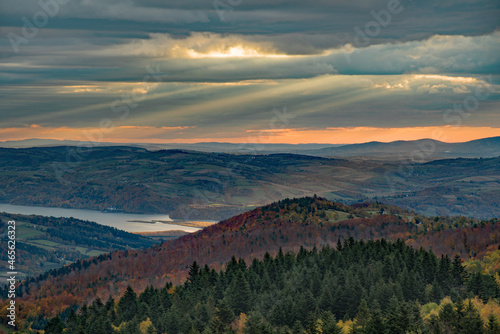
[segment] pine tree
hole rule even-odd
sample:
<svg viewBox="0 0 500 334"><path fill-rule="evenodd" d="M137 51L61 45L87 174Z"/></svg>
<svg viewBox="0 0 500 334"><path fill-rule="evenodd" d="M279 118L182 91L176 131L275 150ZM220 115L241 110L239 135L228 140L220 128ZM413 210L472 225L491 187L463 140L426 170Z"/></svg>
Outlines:
<svg viewBox="0 0 500 334"><path fill-rule="evenodd" d="M457 332L458 332L462 331L463 327L463 318L464 320L466 314L465 305L462 299L459 297L455 303L455 311L454 315L455 315L454 319L452 320L452 324Z"/></svg>
<svg viewBox="0 0 500 334"><path fill-rule="evenodd" d="M485 334L496 334L500 333L500 325L497 320L496 316L492 313L491 313L488 318L488 322L487 327Z"/></svg>
<svg viewBox="0 0 500 334"><path fill-rule="evenodd" d="M444 305L443 306L439 313L439 317L437 323L434 327L435 331L440 330L441 326L442 327L444 328L446 332L452 332L453 328L457 327L456 320L457 315L452 303L448 303Z"/></svg>
<svg viewBox="0 0 500 334"><path fill-rule="evenodd" d="M195 260L190 266L187 279L190 283L193 283L200 274L200 267Z"/></svg>
<svg viewBox="0 0 500 334"><path fill-rule="evenodd" d="M456 286L458 287L463 285L466 277L467 277L467 273L465 272L465 268L462 263L463 263L463 261L459 255L457 254L454 258L452 265L452 276L454 280Z"/></svg>
<svg viewBox="0 0 500 334"><path fill-rule="evenodd" d="M332 302L331 287L325 284L322 285L322 290L320 296L318 304L319 309L325 311L331 311L332 309Z"/></svg>
<svg viewBox="0 0 500 334"><path fill-rule="evenodd" d="M479 313L471 301L469 301L466 307L465 316L462 320L462 334L484 334L484 324Z"/></svg>
<svg viewBox="0 0 500 334"><path fill-rule="evenodd" d="M265 291L269 291L271 288L272 283L268 274L267 271L264 271L261 278L260 283L260 290L261 292Z"/></svg>
<svg viewBox="0 0 500 334"><path fill-rule="evenodd" d="M304 324L306 323L308 314L315 311L316 309L316 303L313 295L312 295L311 291L307 289L299 298L297 301L298 314L297 314L300 321Z"/></svg>
<svg viewBox="0 0 500 334"><path fill-rule="evenodd" d="M79 333L77 332L81 329L79 325L79 320L74 309L75 308L71 308L70 312L66 321L66 327L68 332L73 333Z"/></svg>
<svg viewBox="0 0 500 334"><path fill-rule="evenodd" d="M370 311L368 307L367 303L365 299L362 299L358 308L358 312L356 316L356 319L352 326L351 333L353 334L364 333L368 321L370 316Z"/></svg>
<svg viewBox="0 0 500 334"><path fill-rule="evenodd" d="M417 333L422 330L423 320L421 314L421 307L418 303L414 302L409 307L409 331L412 333Z"/></svg>
<svg viewBox="0 0 500 334"><path fill-rule="evenodd" d="M210 334L234 334L237 332L228 324L226 324L222 321L220 319L217 315L210 323L208 329Z"/></svg>
<svg viewBox="0 0 500 334"><path fill-rule="evenodd" d="M406 305L399 302L395 296L393 296L390 301L386 316L387 332L389 334L396 334L405 333L409 327L409 323L408 314L405 309L406 309Z"/></svg>
<svg viewBox="0 0 500 334"><path fill-rule="evenodd" d="M107 311L111 311L109 310L114 309L115 305L115 304L114 300L112 296L109 296L108 300L106 302L105 307Z"/></svg>
<svg viewBox="0 0 500 334"><path fill-rule="evenodd" d="M215 316L224 324L230 325L228 324L230 324L234 321L236 317L232 310L229 306L227 302L225 300L221 300L217 309L216 310Z"/></svg>
<svg viewBox="0 0 500 334"><path fill-rule="evenodd" d="M127 323L124 328L120 333L121 334L136 334L140 333L139 325L138 321L132 320Z"/></svg>
<svg viewBox="0 0 500 334"><path fill-rule="evenodd" d="M384 319L378 303L375 301L369 318L365 329L365 334L378 334L385 333L386 331L386 327Z"/></svg>
<svg viewBox="0 0 500 334"><path fill-rule="evenodd" d="M340 334L342 333L340 328L338 327L336 318L335 317L331 312L325 311L327 312L321 312L320 319L322 320L323 324L322 328L321 333L326 334Z"/></svg>
<svg viewBox="0 0 500 334"><path fill-rule="evenodd" d="M188 334L200 334L200 333L196 328L192 327L191 327L187 333ZM156 334L156 332L154 333Z"/></svg>
<svg viewBox="0 0 500 334"><path fill-rule="evenodd" d="M147 334L157 334L157 331L153 324L152 324L147 328L146 333Z"/></svg>
<svg viewBox="0 0 500 334"><path fill-rule="evenodd" d="M129 321L133 319L137 313L138 309L138 303L136 294L130 286L128 286L124 294L118 303L118 311L120 322Z"/></svg>
<svg viewBox="0 0 500 334"><path fill-rule="evenodd" d="M228 299L231 307L236 315L238 315L241 313L247 313L251 306L252 293L248 282L244 276L242 272L239 272L236 277L233 281L229 290Z"/></svg>
<svg viewBox="0 0 500 334"><path fill-rule="evenodd" d="M295 334L305 334L305 331L300 321L298 319L294 324L292 329L292 333Z"/></svg>
<svg viewBox="0 0 500 334"><path fill-rule="evenodd" d="M62 334L64 329L64 325L60 317L59 316L55 316L57 317L53 318L49 321L44 329L45 333L48 334Z"/></svg>
<svg viewBox="0 0 500 334"><path fill-rule="evenodd" d="M104 316L101 316L92 320L89 324L87 328L87 332L89 333L98 334L109 334L113 333L113 329L111 324L110 319Z"/></svg>
<svg viewBox="0 0 500 334"><path fill-rule="evenodd" d="M432 314L429 320L430 329L430 333L435 334L442 334L441 325L439 319L439 318ZM449 329L448 333L451 333L451 327L450 330Z"/></svg>
<svg viewBox="0 0 500 334"><path fill-rule="evenodd" d="M258 312L252 312L249 316L247 321L245 325L244 332L246 334L272 334L273 332L272 326L269 323L262 315L261 313L257 311Z"/></svg>
<svg viewBox="0 0 500 334"><path fill-rule="evenodd" d="M441 256L440 261L439 259L438 271L436 275L436 278L438 282L444 289L444 294L448 294L450 288L449 283L451 280L451 262L448 256Z"/></svg>

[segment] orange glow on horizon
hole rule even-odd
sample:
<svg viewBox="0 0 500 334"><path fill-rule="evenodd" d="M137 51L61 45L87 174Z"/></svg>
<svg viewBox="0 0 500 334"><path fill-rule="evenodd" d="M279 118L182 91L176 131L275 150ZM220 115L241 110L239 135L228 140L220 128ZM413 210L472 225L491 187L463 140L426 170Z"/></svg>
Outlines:
<svg viewBox="0 0 500 334"><path fill-rule="evenodd" d="M228 134L224 136L199 136L200 128L185 126L168 127L136 126L122 126L104 129L100 128L94 128L44 127L35 124L24 127L0 129L0 141L11 141L37 138L42 139L106 142L115 143L149 143L154 144L211 142L277 144L306 144L310 143L331 144L346 144L361 143L373 141L389 142L399 140L413 140L429 138L445 142L461 142L490 137L500 136L500 128L488 127L454 127L450 126L430 127L385 128L365 127L341 128L311 129L304 128L298 129L273 129L237 131L234 135Z"/></svg>

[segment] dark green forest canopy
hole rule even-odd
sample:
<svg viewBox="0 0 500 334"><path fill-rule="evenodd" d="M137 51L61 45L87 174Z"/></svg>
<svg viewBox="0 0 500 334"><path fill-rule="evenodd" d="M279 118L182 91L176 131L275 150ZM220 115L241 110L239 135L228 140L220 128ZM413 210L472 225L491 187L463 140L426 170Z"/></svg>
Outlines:
<svg viewBox="0 0 500 334"><path fill-rule="evenodd" d="M47 334L60 332L65 326L70 333L107 334L117 332L112 325L120 327L119 333L139 333L139 324L150 318L148 333L234 333L238 319L246 319L244 333L340 333L336 320L356 318L352 333L481 333L493 333L489 327L497 325L496 319L485 325L473 305L464 303L463 299L477 295L484 300L500 297L500 291L492 276L480 274L468 275L460 258L437 257L432 253L422 249L416 250L399 241L392 243L385 240L359 241L349 238L335 247L307 250L302 247L298 253L280 251L274 258L267 253L262 260L255 259L249 266L244 260L233 258L220 273L194 262L190 267L188 278L182 286L173 287L170 283L160 289L149 287L139 296L129 287L117 303L110 298L105 304L98 298L89 307L84 306L75 312L76 306L69 309L59 317L51 319L45 327ZM425 322L421 317L420 304L431 302L438 302L448 294L455 303L442 309L439 316ZM46 322L41 317L35 320L34 326L45 326Z"/></svg>

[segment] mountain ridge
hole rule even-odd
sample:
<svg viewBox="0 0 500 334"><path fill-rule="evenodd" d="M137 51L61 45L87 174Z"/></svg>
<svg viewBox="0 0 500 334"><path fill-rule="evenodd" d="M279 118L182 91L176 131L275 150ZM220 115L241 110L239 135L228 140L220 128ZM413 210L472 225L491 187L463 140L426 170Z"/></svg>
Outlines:
<svg viewBox="0 0 500 334"><path fill-rule="evenodd" d="M35 138L17 141L8 141L0 142L0 147L9 148L20 148L54 146L76 146L81 144L87 147L129 146L145 148L149 150L184 149L205 152L238 153L268 154L273 153L286 153L301 154L325 157L355 157L359 156L385 158L391 157L406 156L417 150L427 153L426 160L461 157L478 158L483 158L500 156L500 136L477 139L463 142L450 143L428 138L424 138L416 140L398 140L389 142L373 141L363 143L345 144L320 144L316 143L306 144L275 144L253 143L204 142L188 144L126 143L96 142L45 139L39 139ZM434 146L429 148L428 144Z"/></svg>

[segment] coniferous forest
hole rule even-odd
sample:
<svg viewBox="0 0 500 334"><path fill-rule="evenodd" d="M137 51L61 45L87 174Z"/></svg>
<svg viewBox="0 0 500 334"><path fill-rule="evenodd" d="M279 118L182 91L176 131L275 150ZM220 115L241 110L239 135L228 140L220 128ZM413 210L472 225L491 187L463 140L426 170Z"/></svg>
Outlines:
<svg viewBox="0 0 500 334"><path fill-rule="evenodd" d="M105 334L118 333L134 334L141 333L195 334L200 333L234 333L263 334L280 333L335 334L339 333L366 334L438 333L477 334L500 334L499 320L492 311L486 315L477 306L500 297L500 289L493 276L479 273L468 274L459 256L452 259L446 256L437 257L430 251L411 248L401 241L389 242L383 239L375 241L357 241L350 238L332 247L314 248L310 250L302 248L297 253L280 251L274 257L266 253L262 260L255 259L250 264L241 259L234 258L219 272L194 262L190 267L187 280L181 286L174 286L170 283L160 289L149 287L138 296L130 286L118 300L110 298L105 302L98 298L88 306L70 308L61 315L51 319L45 325L45 333Z"/></svg>

